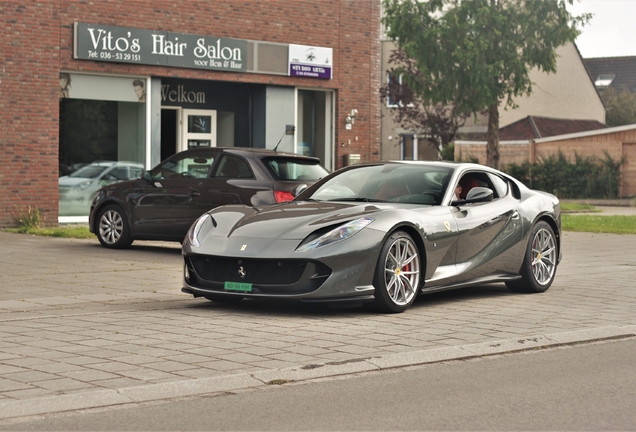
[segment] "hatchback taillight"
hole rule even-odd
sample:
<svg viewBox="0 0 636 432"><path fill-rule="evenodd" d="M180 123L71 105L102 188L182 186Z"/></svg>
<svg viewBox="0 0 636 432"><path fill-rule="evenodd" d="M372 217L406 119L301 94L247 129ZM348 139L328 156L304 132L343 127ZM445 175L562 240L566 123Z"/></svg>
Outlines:
<svg viewBox="0 0 636 432"><path fill-rule="evenodd" d="M275 200L277 203L288 202L293 200L294 198L293 194L291 192L276 190L274 190L274 194Z"/></svg>

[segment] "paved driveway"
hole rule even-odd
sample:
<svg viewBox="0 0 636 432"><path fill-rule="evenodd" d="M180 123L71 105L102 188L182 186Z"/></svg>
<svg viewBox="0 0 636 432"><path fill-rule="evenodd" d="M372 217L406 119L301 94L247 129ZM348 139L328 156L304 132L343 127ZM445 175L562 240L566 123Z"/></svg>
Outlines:
<svg viewBox="0 0 636 432"><path fill-rule="evenodd" d="M148 401L253 387L265 384L399 366L601 338L636 334L636 236L565 233L563 245L564 258L552 288L542 295L511 294L504 286L492 285L420 297L412 308L400 315L373 314L360 309L331 309L323 306L244 301L236 305L217 304L181 293L181 255L177 244L138 242L125 251L104 250L96 240L73 240L0 233L0 419L83 408Z"/></svg>

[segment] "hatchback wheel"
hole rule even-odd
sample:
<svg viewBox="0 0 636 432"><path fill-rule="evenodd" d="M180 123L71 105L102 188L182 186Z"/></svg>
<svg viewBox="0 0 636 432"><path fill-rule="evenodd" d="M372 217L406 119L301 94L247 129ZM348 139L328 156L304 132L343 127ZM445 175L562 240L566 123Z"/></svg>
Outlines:
<svg viewBox="0 0 636 432"><path fill-rule="evenodd" d="M120 249L129 247L133 241L125 214L122 208L117 205L109 205L100 211L97 221L97 236L100 242L104 247L109 248Z"/></svg>

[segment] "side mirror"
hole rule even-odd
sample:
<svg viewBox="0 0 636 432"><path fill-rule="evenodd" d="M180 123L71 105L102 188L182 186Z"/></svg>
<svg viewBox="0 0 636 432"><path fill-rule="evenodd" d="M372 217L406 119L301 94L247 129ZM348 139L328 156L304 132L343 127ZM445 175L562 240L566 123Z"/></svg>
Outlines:
<svg viewBox="0 0 636 432"><path fill-rule="evenodd" d="M305 184L300 184L293 189L293 196L295 197L299 195L307 189L309 187Z"/></svg>
<svg viewBox="0 0 636 432"><path fill-rule="evenodd" d="M143 179L147 181L151 181L152 180L152 176L150 171L146 170L148 171L144 171L143 175Z"/></svg>
<svg viewBox="0 0 636 432"><path fill-rule="evenodd" d="M494 194L492 190L488 188L482 187L473 187L468 193L466 197L465 201L470 202L488 202L493 200Z"/></svg>
<svg viewBox="0 0 636 432"><path fill-rule="evenodd" d="M488 188L482 187L473 187L468 193L464 200L459 200L451 202L451 205L460 205L474 203L485 202L489 202L493 200L494 194L492 190Z"/></svg>

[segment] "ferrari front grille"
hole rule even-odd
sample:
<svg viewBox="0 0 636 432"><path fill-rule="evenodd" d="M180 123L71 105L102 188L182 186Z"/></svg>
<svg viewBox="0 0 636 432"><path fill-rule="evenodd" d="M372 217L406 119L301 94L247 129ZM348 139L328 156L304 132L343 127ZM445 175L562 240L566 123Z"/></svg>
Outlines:
<svg viewBox="0 0 636 432"><path fill-rule="evenodd" d="M219 283L230 282L250 283L256 285L294 285L300 280L308 266L313 274L309 277L329 276L330 271L327 267L319 263L310 262L303 260L250 259L221 257L201 255L191 255L189 259L198 277L206 281Z"/></svg>

